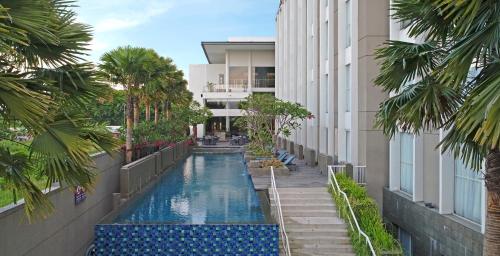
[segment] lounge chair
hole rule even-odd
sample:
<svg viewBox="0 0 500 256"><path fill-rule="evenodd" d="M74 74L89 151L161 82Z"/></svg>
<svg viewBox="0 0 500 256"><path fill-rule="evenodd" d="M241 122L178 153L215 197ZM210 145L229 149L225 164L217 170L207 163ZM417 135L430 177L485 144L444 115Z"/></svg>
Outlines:
<svg viewBox="0 0 500 256"><path fill-rule="evenodd" d="M281 154L277 159L283 162L288 154L288 152L285 152Z"/></svg>
<svg viewBox="0 0 500 256"><path fill-rule="evenodd" d="M296 158L295 155L291 154L292 155L289 155L283 163L285 164L283 165L288 165L292 164L292 161Z"/></svg>

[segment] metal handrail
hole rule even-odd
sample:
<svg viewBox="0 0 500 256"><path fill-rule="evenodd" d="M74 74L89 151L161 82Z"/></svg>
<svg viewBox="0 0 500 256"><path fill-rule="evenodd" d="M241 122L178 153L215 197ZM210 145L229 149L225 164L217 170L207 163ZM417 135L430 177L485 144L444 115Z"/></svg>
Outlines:
<svg viewBox="0 0 500 256"><path fill-rule="evenodd" d="M372 245L370 239L361 229L359 225L348 198L345 192L339 186L336 178L334 170L340 169L345 171L345 165L333 165L328 167L328 182L331 186L335 194L341 194L347 205L351 216L346 216L352 230L355 230L354 227L355 226L358 233L358 237L363 236L373 256L377 256ZM354 221L354 226L352 225Z"/></svg>
<svg viewBox="0 0 500 256"><path fill-rule="evenodd" d="M274 204L275 208L276 206L276 211L280 228L281 239L283 244L283 249L284 249L287 256L291 256L289 242L284 223L283 218L280 200L279 194L277 190L275 178L274 173L274 169L271 165L271 188Z"/></svg>

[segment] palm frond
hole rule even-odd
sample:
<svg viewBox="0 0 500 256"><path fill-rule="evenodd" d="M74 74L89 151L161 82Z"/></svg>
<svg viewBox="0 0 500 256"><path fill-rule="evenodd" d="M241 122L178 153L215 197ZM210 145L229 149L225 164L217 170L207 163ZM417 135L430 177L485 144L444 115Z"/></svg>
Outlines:
<svg viewBox="0 0 500 256"><path fill-rule="evenodd" d="M398 41L389 41L385 47L381 48L376 51L376 58L381 61L381 70L375 81L376 84L382 87L384 91L394 92L398 91L401 87L415 79L425 77L429 75L438 67L440 59L445 56L445 52L436 42L430 42L421 44Z"/></svg>

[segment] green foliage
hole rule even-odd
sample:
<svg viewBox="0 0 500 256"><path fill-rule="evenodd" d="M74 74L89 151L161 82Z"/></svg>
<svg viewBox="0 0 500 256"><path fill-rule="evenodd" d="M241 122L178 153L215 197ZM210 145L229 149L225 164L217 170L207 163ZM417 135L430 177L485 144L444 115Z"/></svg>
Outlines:
<svg viewBox="0 0 500 256"><path fill-rule="evenodd" d="M393 18L407 23L410 36L423 38L424 42L418 43L391 41L375 53L381 62L381 72L374 82L393 96L381 104L377 117L377 126L381 127L387 135L393 136L398 130L414 133L442 128L448 131L440 143L443 151L451 150L456 158L460 156L465 163L474 169L479 170L488 152L498 152L500 148L500 123L497 119L500 115L500 56L500 44L500 2L496 0L470 1L427 0L393 0Z"/></svg>
<svg viewBox="0 0 500 256"><path fill-rule="evenodd" d="M111 153L118 145L107 130L89 118L88 104L92 99L109 92L109 86L101 83L93 65L84 61L83 57L92 38L90 26L76 22L76 14L73 10L73 0L18 0L0 2L0 24L2 31L0 38L0 47L2 51L0 58L0 115L3 122L2 126L8 129L25 129L24 135L29 135L34 139L27 144L25 151L12 150L12 147L1 147L0 152L0 177L8 188L25 199L25 211L28 218L46 216L52 209L51 204L35 183L31 180L30 175L34 169L47 179L47 186L56 181L65 183L71 186L81 185L90 189L93 181L93 162L89 152L97 147ZM2 131L2 140L13 140L10 135Z"/></svg>
<svg viewBox="0 0 500 256"><path fill-rule="evenodd" d="M402 250L397 240L386 230L377 206L373 199L369 198L366 192L366 189L360 186L353 180L344 174L336 174L336 178L339 186L347 195L353 211L358 221L360 227L370 238L372 244L377 255L384 255L383 253L389 252L393 255L402 255ZM370 252L365 240L359 236L356 230L351 230L350 228L349 233L355 250L358 255L370 255ZM333 193L332 194L341 217L347 220L347 218L350 214L348 207L342 195Z"/></svg>
<svg viewBox="0 0 500 256"><path fill-rule="evenodd" d="M247 129L250 140L250 149L255 150L259 153L266 154L270 153L277 142L278 136L289 136L293 130L300 128L301 121L312 116L310 112L299 104L285 101L276 98L272 95L266 94L252 94L245 99L247 100L241 103L241 107L244 112L244 116L240 118L236 121L236 125L243 129Z"/></svg>
<svg viewBox="0 0 500 256"><path fill-rule="evenodd" d="M201 107L199 103L193 102L190 107L187 108L183 106L173 105L172 108L172 120L162 119L156 125L151 122L141 122L133 131L134 145L159 141L178 142L187 140L189 133L189 126L203 123L210 118L212 114L210 110L204 107Z"/></svg>
<svg viewBox="0 0 500 256"><path fill-rule="evenodd" d="M89 110L92 117L95 121L108 125L117 126L124 126L125 120L125 112L126 98L125 91L121 90L112 90L112 93L103 97L94 99L90 105Z"/></svg>

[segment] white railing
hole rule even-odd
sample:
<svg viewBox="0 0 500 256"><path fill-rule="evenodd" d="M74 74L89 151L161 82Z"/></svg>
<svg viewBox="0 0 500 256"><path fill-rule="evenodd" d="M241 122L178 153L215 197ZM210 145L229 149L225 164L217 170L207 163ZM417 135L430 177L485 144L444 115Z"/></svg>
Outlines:
<svg viewBox="0 0 500 256"><path fill-rule="evenodd" d="M275 79L254 79L253 86L255 88L274 88L275 86Z"/></svg>
<svg viewBox="0 0 500 256"><path fill-rule="evenodd" d="M345 165L333 165L328 167L328 184L332 187L334 195L341 195L341 197L345 202L348 208L349 212L345 217L348 221L350 225L351 230L357 233L359 238L363 237L365 240L367 245L371 252L372 256L376 256L376 254L371 243L370 239L360 228L357 220L347 196L342 190L338 184L335 174L338 173L345 173ZM342 211L339 211L339 214L342 214Z"/></svg>
<svg viewBox="0 0 500 256"><path fill-rule="evenodd" d="M276 216L278 219L280 230L281 239L285 253L287 256L291 256L289 242L284 223L283 218L282 211L279 194L277 189L276 184L274 173L274 169L271 165L271 185L272 197L274 202L275 212Z"/></svg>
<svg viewBox="0 0 500 256"><path fill-rule="evenodd" d="M353 169L354 167L355 175L354 173L355 180L357 183L363 186L367 185L366 184L366 166L354 166Z"/></svg>
<svg viewBox="0 0 500 256"><path fill-rule="evenodd" d="M226 92L226 85L224 84L210 84L212 85L207 85L204 89L205 92Z"/></svg>

